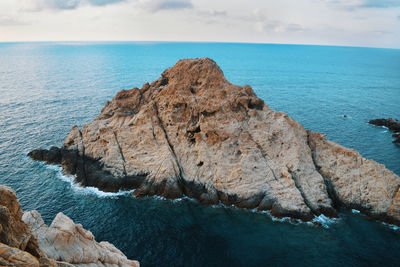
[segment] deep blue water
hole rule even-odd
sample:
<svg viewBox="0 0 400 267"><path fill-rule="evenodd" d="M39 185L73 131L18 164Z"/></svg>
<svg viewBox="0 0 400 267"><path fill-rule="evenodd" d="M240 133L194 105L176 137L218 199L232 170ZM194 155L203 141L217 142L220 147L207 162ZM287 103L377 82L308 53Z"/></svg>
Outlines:
<svg viewBox="0 0 400 267"><path fill-rule="evenodd" d="M400 175L400 146L393 144L391 134L385 129L366 124L369 119L384 117L400 118L400 50L364 48L284 45L201 43L152 43L0 43L0 183L11 186L17 193L24 210L37 209L48 224L60 211L93 232L97 240L109 240L130 258L140 260L143 266L294 266L396 266L400 258L400 232L364 216L343 210L338 221L325 228L301 224L274 221L266 214L231 208L206 207L192 200L171 201L154 198L135 199L129 195L113 196L101 195L74 187L63 179L58 170L30 160L26 155L31 149L60 145L74 123L81 126L97 116L105 102L113 97L118 90L140 86L159 77L162 71L182 58L208 56L219 64L228 80L239 85L249 84L262 99L273 109L286 112L309 129L326 133L329 139L358 150L363 156L380 162L396 173Z"/></svg>

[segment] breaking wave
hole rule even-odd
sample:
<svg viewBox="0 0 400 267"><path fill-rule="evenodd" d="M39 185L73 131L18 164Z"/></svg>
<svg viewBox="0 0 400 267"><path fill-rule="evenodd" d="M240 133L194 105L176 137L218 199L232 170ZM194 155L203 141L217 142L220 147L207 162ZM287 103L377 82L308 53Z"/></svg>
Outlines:
<svg viewBox="0 0 400 267"><path fill-rule="evenodd" d="M104 198L118 198L116 197L131 195L134 191L134 189L132 190L113 192L106 192L102 191L95 187L86 187L82 186L78 183L75 182L75 176L73 175L67 175L62 172L62 167L55 165L51 165L43 164L46 168L57 172L57 177L61 180L70 184L73 191L83 194L96 195L97 197Z"/></svg>

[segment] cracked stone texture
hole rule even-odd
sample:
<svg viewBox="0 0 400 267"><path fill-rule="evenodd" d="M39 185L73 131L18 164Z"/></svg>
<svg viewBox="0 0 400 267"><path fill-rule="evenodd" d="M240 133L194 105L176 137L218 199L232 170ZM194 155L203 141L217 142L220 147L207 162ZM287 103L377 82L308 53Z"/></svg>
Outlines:
<svg viewBox="0 0 400 267"><path fill-rule="evenodd" d="M0 266L25 266L29 265L34 266L39 266L39 258L43 255L39 247L36 237L25 223L21 221L22 211L17 198L15 191L8 187L0 184Z"/></svg>
<svg viewBox="0 0 400 267"><path fill-rule="evenodd" d="M322 176L316 171L307 141L307 134L303 127L284 113L276 112L267 107L261 99L257 98L250 86L241 87L229 83L215 62L206 58L181 60L172 68L166 70L159 79L142 87L119 92L111 102L107 102L100 115L92 122L84 126L81 131L74 126L64 143L64 147L71 150L76 149L83 155L99 160L107 170L117 177L146 174L146 179L134 193L139 196L158 194L167 197L180 197L185 194L210 204L222 202L248 208L271 209L274 215L311 219L314 214L326 213L330 215L335 213Z"/></svg>
<svg viewBox="0 0 400 267"><path fill-rule="evenodd" d="M325 135L308 131L309 135L309 143L311 148L315 164L320 172L328 181L332 190L333 198L346 207L358 209L374 217L388 221L396 224L400 224L400 177L389 170L385 168L385 166L374 161L363 158L358 152L353 149L346 148L334 142L325 139Z"/></svg>
<svg viewBox="0 0 400 267"><path fill-rule="evenodd" d="M335 200L350 207L350 203L358 203L372 214L385 215L381 218L400 218L394 195L398 188L400 178L377 163L359 157L350 157L336 149L336 143L323 147L300 124L284 113L271 110L261 99L257 98L251 87L247 85L242 87L231 84L225 78L222 71L213 60L207 58L179 60L173 67L163 72L160 78L150 84L146 83L141 89L135 88L118 92L112 101L108 101L97 118L80 129L74 125L57 155L55 148L51 160L42 155L43 151L33 151L30 157L49 162L61 159L64 171L77 174L77 180L84 185L96 186L106 191L117 189L106 186L105 181L118 184L118 188L136 188L135 196L159 195L169 198L175 198L187 195L207 204L215 204L220 201L227 205L264 210L271 210L271 214L278 217L287 216L309 220L320 213L336 217ZM358 195L356 189L361 180L368 186L364 194ZM380 179L390 180L385 190L381 187L373 188L373 184L381 184ZM94 163L105 173L106 179L99 174L93 175ZM134 178L136 183L125 187L120 186ZM329 165L332 158L337 158L338 167ZM367 164L361 170L358 164L361 160ZM333 156L323 157L321 151ZM353 193L344 194L342 189Z"/></svg>
<svg viewBox="0 0 400 267"><path fill-rule="evenodd" d="M14 247L11 247L5 244L1 243L0 244L0 266L22 266L20 267L26 266L30 266L34 267L35 266L39 267L39 263L38 259L33 256L29 253Z"/></svg>
<svg viewBox="0 0 400 267"><path fill-rule="evenodd" d="M97 243L94 238L93 234L89 231L84 229L81 224L76 224L68 217L62 213L58 213L50 226L46 226L37 210L24 212L22 219L37 235L40 247L47 256L52 259L69 263L73 266L89 267L90 266L104 266L108 267L115 266L128 266L139 267L139 262L127 259L125 255L114 246L108 242L103 242Z"/></svg>

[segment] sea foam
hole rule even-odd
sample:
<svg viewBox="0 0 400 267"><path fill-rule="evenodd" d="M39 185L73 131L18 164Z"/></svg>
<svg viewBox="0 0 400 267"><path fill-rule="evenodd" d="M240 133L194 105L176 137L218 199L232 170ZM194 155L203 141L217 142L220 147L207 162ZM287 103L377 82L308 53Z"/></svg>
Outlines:
<svg viewBox="0 0 400 267"><path fill-rule="evenodd" d="M57 178L61 180L70 184L73 191L83 194L88 195L94 195L100 198L115 198L128 195L133 195L134 190L114 192L106 192L102 191L95 187L84 187L75 182L75 175L67 175L62 173L62 167L55 165L49 165L42 163L47 169L57 172L56 173ZM328 229L332 224L337 222L340 219L334 218L329 218L323 215L316 216L313 220L309 222L305 222L299 219L295 219L288 217L277 218L271 215L270 211L260 211L255 208L249 211L252 212L262 214L266 214L271 220L275 222L288 223L296 225L300 224L313 225L316 223L320 224L322 227ZM185 195L183 197L171 200L160 196L152 196L155 200L178 202L185 200L196 201L196 200ZM214 208L225 208L242 209L235 206L227 206L220 202L221 203L211 206ZM394 229L395 226L391 227Z"/></svg>
<svg viewBox="0 0 400 267"><path fill-rule="evenodd" d="M398 231L400 229L399 226L398 226L391 224L383 222L382 223L383 225L395 231Z"/></svg>
<svg viewBox="0 0 400 267"><path fill-rule="evenodd" d="M322 225L322 227L326 228L327 229L333 224L337 223L340 219L338 218L330 218L322 214L320 215L315 217L312 221L313 222L308 222L308 224L318 223Z"/></svg>
<svg viewBox="0 0 400 267"><path fill-rule="evenodd" d="M62 169L62 167L55 165L50 165L44 164L45 167L50 170L55 171L57 175L55 176L61 180L70 184L73 191L83 194L88 195L96 195L97 197L104 198L115 198L120 196L124 196L132 194L134 190L121 191L115 192L106 192L102 191L95 187L84 187L80 185L81 184L75 182L75 175L69 175L63 174Z"/></svg>

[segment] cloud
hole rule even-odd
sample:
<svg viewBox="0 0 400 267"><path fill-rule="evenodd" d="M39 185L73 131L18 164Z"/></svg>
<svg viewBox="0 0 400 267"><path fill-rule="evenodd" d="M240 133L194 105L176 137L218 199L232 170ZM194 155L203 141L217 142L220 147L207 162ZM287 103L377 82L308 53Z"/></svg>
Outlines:
<svg viewBox="0 0 400 267"><path fill-rule="evenodd" d="M289 24L281 22L275 21L258 21L254 23L254 28L257 32L264 33L268 32L271 33L288 33L303 32L305 29L302 25L293 23L289 23Z"/></svg>
<svg viewBox="0 0 400 267"><path fill-rule="evenodd" d="M295 23L285 22L278 20L269 18L267 10L259 8L254 8L251 12L250 16L245 16L237 18L247 22L252 21L254 26L254 28L257 32L264 33L268 32L271 33L281 33L288 32L292 33L297 32L301 32L305 30L303 26L299 24Z"/></svg>
<svg viewBox="0 0 400 267"><path fill-rule="evenodd" d="M128 0L24 0L21 5L22 5L21 9L25 11L41 11L45 9L60 10L71 10L79 8L81 6L87 5L98 6L103 6L120 2L124 2Z"/></svg>
<svg viewBox="0 0 400 267"><path fill-rule="evenodd" d="M360 4L360 7L375 8L384 8L399 7L400 5L400 1L398 0L364 0L362 4Z"/></svg>
<svg viewBox="0 0 400 267"><path fill-rule="evenodd" d="M121 2L126 2L126 0L86 0L89 4L97 6L103 6L116 3Z"/></svg>
<svg viewBox="0 0 400 267"><path fill-rule="evenodd" d="M193 4L192 4L191 0L142 0L140 6L141 7L145 9L150 11L155 12L163 10L170 10L185 9L189 9L193 8Z"/></svg>
<svg viewBox="0 0 400 267"><path fill-rule="evenodd" d="M227 16L228 14L226 11L222 10L208 9L210 10L199 10L195 13L200 17L208 19L213 18L211 19L218 18L223 18Z"/></svg>
<svg viewBox="0 0 400 267"><path fill-rule="evenodd" d="M73 10L83 6L104 6L118 3L123 2L136 2L138 7L149 11L154 12L164 10L189 9L194 7L191 0L21 0L20 4L22 10L27 11L57 10ZM216 11L215 15L218 15L218 12Z"/></svg>
<svg viewBox="0 0 400 267"><path fill-rule="evenodd" d="M286 25L285 30L285 31L290 32L300 32L304 31L304 27L302 25L294 23L293 23Z"/></svg>
<svg viewBox="0 0 400 267"><path fill-rule="evenodd" d="M7 16L0 16L0 26L18 26L25 25L30 24L24 21Z"/></svg>
<svg viewBox="0 0 400 267"><path fill-rule="evenodd" d="M262 9L258 8L254 9L252 11L252 17L257 20L264 20L266 18L265 13Z"/></svg>
<svg viewBox="0 0 400 267"><path fill-rule="evenodd" d="M228 19L229 19L227 11L221 10L210 9L206 11L204 10L200 10L196 12L196 14L198 17L198 19L203 20L205 24L220 24L221 22L225 23L227 18Z"/></svg>
<svg viewBox="0 0 400 267"><path fill-rule="evenodd" d="M227 16L227 12L226 11L222 11L211 9L208 13L212 16L216 17L220 17Z"/></svg>
<svg viewBox="0 0 400 267"><path fill-rule="evenodd" d="M379 9L389 8L400 7L400 0L319 0L336 6L339 7L344 8L350 11L353 11L362 8L381 8Z"/></svg>
<svg viewBox="0 0 400 267"><path fill-rule="evenodd" d="M377 30L373 31L370 31L375 34L384 35L391 34L392 32L391 31L381 30Z"/></svg>

